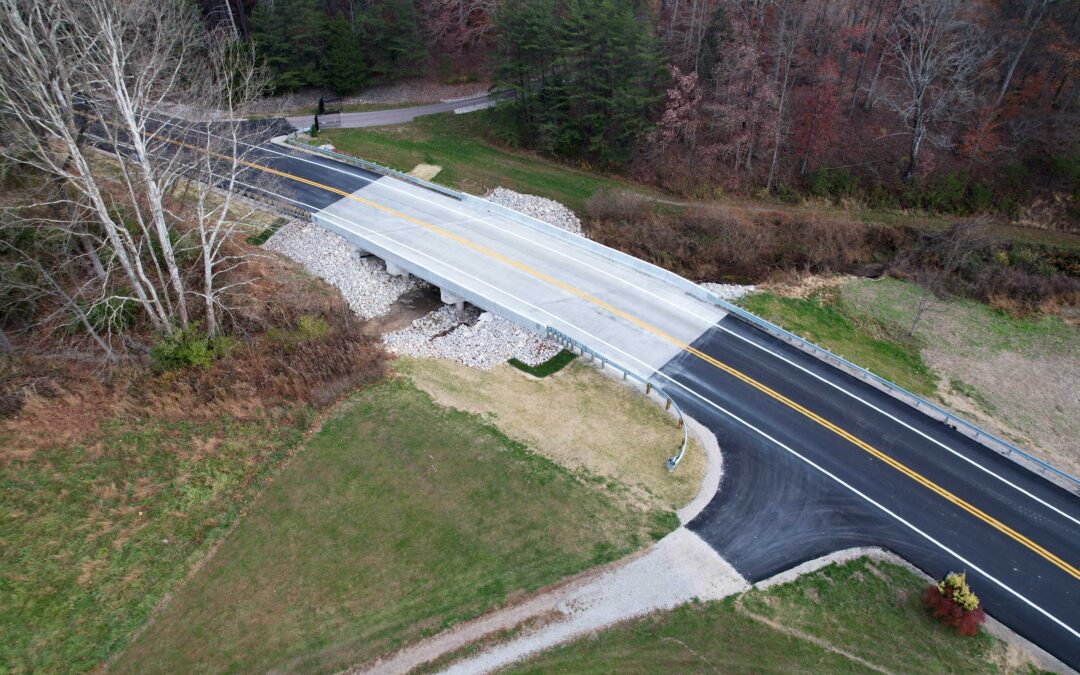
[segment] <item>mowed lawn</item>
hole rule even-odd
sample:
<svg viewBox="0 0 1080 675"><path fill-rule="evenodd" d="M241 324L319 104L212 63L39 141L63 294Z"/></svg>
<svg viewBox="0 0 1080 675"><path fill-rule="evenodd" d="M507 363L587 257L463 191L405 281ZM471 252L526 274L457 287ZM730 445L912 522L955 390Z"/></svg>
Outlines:
<svg viewBox="0 0 1080 675"><path fill-rule="evenodd" d="M501 148L485 140L482 131L486 122L486 113L456 115L447 113L420 117L408 124L365 129L325 129L319 136L320 141L328 141L342 152L406 172L420 163L435 164L443 168L433 181L473 194L482 194L499 186L523 193L540 195L557 200L580 213L588 199L600 190L626 190L654 195L656 191L629 181L576 168L531 154Z"/></svg>
<svg viewBox="0 0 1080 675"><path fill-rule="evenodd" d="M765 591L755 590L717 602L691 604L634 621L544 653L510 671L516 673L633 673L708 672L737 673L786 672L840 673L859 672L936 673L1039 672L1027 655L984 632L973 638L962 637L933 620L921 606L921 593L927 582L903 566L863 558L829 567Z"/></svg>
<svg viewBox="0 0 1080 675"><path fill-rule="evenodd" d="M306 407L287 415L281 410L244 421L226 417L201 422L127 415L107 419L83 441L65 440L66 426L91 426L83 416L40 430L53 440L33 452L19 437L0 434L0 673L48 673L92 671L119 650L147 619L155 607L224 534L301 441L312 416Z"/></svg>
<svg viewBox="0 0 1080 675"><path fill-rule="evenodd" d="M597 564L616 559L667 533L675 524L671 512L630 510L599 487L512 441L477 416L440 406L402 377L366 389L354 395L289 464L203 568L175 596L114 667L117 672L330 671L365 662L480 613L509 599Z"/></svg>

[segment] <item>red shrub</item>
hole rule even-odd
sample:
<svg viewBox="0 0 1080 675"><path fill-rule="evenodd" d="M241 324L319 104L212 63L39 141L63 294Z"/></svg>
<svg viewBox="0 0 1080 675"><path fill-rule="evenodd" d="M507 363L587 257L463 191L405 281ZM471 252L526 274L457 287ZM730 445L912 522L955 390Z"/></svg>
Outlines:
<svg viewBox="0 0 1080 675"><path fill-rule="evenodd" d="M924 590L924 604L934 617L939 619L943 623L956 629L959 634L973 636L977 634L979 625L985 620L986 616L981 604L973 610L965 610L951 597L944 595L936 584L932 584Z"/></svg>

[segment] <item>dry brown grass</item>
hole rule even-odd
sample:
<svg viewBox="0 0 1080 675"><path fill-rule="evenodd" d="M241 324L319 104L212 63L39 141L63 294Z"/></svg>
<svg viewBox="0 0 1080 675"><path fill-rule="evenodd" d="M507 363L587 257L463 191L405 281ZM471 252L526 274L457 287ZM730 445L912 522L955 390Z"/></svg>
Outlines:
<svg viewBox="0 0 1080 675"><path fill-rule="evenodd" d="M664 462L682 442L682 432L665 412L641 394L577 361L555 375L538 380L504 364L485 372L445 360L401 358L394 363L439 404L483 415L510 437L566 467L620 483L627 488L625 496L639 506L679 508L695 496L706 468L703 450L694 443L676 472L668 473Z"/></svg>
<svg viewBox="0 0 1080 675"><path fill-rule="evenodd" d="M225 416L240 420L252 420L269 410L285 418L305 406L324 407L359 386L382 378L387 374L386 355L377 339L366 335L340 295L324 283L305 274L297 266L278 258L259 256L245 264L251 281L231 312L238 345L209 367L157 373L135 358L106 370L94 362L47 354L26 353L0 373L0 382L19 395L19 408L0 423L0 463L30 457L38 448L77 444L97 433L103 420L122 418L205 421ZM295 333L301 317L318 317L328 328L323 335L301 336ZM209 450L200 445L183 450L200 456Z"/></svg>
<svg viewBox="0 0 1080 675"><path fill-rule="evenodd" d="M648 202L625 195L598 195L587 204L589 237L694 279L712 280L728 278L760 280L775 272L787 270L852 271L892 257L915 237L912 231L894 226L872 226L853 220L810 212L793 213L781 210L750 211L713 203L694 204L683 213L671 215L656 212Z"/></svg>

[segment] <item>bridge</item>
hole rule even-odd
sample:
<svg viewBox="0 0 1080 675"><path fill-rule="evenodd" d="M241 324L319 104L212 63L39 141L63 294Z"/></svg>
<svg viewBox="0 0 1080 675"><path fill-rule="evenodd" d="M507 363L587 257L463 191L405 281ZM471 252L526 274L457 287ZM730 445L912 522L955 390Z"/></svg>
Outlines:
<svg viewBox="0 0 1080 675"><path fill-rule="evenodd" d="M252 174L274 179L249 186L311 212L314 221L383 259L391 272L412 274L439 286L446 302L469 302L540 332L552 328L658 386L718 437L723 456L723 479L709 506L688 525L752 582L836 550L856 546L878 546L894 551L934 578L953 570L966 570L988 613L1075 669L1080 662L1080 504L1075 479L1033 461L1018 462L1024 453L879 379L721 303L696 284L644 262L473 197L421 182L357 160L312 155L294 148L264 144L245 160Z"/></svg>

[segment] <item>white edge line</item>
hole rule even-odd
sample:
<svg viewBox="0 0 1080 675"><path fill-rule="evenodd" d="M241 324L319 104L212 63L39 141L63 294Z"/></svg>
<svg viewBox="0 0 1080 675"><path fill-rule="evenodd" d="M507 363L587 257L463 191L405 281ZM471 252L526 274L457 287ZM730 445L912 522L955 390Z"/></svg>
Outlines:
<svg viewBox="0 0 1080 675"><path fill-rule="evenodd" d="M1056 507L968 457L891 414L865 399L803 366L798 364L762 345L723 326L717 324L717 328L769 354L867 406L889 419L897 423L947 451L982 471L988 474L1080 526L1080 520L1062 511ZM1037 476L1041 480L1045 480Z"/></svg>

